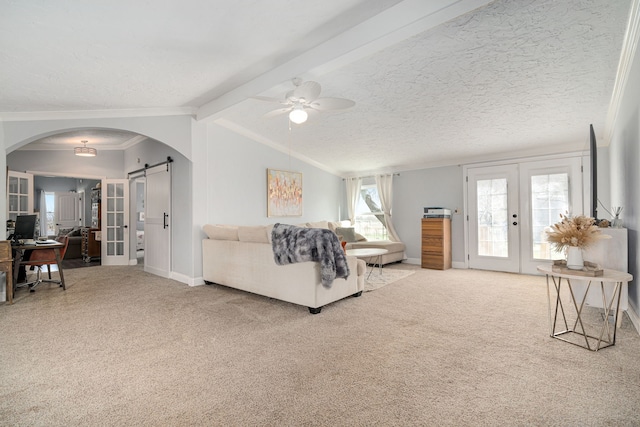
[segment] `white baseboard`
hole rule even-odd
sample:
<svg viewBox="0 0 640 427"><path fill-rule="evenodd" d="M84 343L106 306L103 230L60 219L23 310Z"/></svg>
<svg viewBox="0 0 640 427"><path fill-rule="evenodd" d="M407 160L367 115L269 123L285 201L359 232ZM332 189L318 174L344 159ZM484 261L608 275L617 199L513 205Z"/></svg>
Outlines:
<svg viewBox="0 0 640 427"><path fill-rule="evenodd" d="M183 274L174 272L170 272L169 277L169 278L191 286L197 286L204 285L204 278L200 277L193 278Z"/></svg>
<svg viewBox="0 0 640 427"><path fill-rule="evenodd" d="M633 302L629 300L629 306L627 311L626 312L630 319L634 327L639 334L640 334L640 316L638 313L638 308L634 306Z"/></svg>
<svg viewBox="0 0 640 427"><path fill-rule="evenodd" d="M417 265L421 265L421 259L417 258L408 258L404 260L403 259L403 263ZM464 262L452 262L452 268L459 269L465 269L467 268Z"/></svg>

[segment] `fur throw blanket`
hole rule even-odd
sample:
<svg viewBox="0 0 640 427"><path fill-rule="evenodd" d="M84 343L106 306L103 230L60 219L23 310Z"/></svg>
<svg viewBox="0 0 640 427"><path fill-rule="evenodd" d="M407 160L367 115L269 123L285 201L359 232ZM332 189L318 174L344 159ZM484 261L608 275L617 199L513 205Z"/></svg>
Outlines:
<svg viewBox="0 0 640 427"><path fill-rule="evenodd" d="M291 225L276 223L272 231L272 247L276 264L283 265L300 262L313 261L320 263L321 280L323 286L330 287L335 278L347 278L350 273L344 251L336 234L328 229L295 227Z"/></svg>

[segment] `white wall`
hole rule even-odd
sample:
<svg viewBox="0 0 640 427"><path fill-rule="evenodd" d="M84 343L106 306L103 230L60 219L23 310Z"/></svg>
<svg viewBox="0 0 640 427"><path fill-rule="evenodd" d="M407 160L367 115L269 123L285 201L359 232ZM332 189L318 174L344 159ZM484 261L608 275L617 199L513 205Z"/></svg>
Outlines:
<svg viewBox="0 0 640 427"><path fill-rule="evenodd" d="M306 222L324 220L338 220L340 214L344 183L341 178L323 171L264 145L253 141L212 123L207 129L207 157L206 188L205 192L207 217L206 222L214 224L228 224L259 225L279 222L295 224ZM303 215L299 217L267 217L267 168L301 172L303 176Z"/></svg>
<svg viewBox="0 0 640 427"><path fill-rule="evenodd" d="M462 212L464 198L463 193L463 186L462 167L458 166L443 167L403 172L394 177L393 221L400 238L407 246L406 251L407 257L413 262L419 263L421 259L421 222L424 207L443 207L453 210L457 208ZM464 263L464 226L462 214L453 214L452 219L452 261Z"/></svg>
<svg viewBox="0 0 640 427"><path fill-rule="evenodd" d="M124 178L124 156L122 151L99 151L98 156L92 158L75 156L73 150L69 149L65 151L40 150L36 151L14 151L7 155L7 165L10 170L22 172L29 171L46 172L81 177Z"/></svg>
<svg viewBox="0 0 640 427"><path fill-rule="evenodd" d="M640 274L640 243L638 234L640 229L640 196L638 188L640 182L640 55L636 54L630 69L619 112L614 127L609 149L611 193L611 205L624 207L621 216L628 231L629 257L629 272L635 277L629 286L629 303L630 313L636 329L640 330L640 295L638 275Z"/></svg>

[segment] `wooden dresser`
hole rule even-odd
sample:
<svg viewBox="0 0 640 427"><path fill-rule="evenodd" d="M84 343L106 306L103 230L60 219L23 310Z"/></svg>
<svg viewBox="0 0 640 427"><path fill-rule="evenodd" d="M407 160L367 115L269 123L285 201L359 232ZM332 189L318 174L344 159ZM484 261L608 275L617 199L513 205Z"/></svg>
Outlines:
<svg viewBox="0 0 640 427"><path fill-rule="evenodd" d="M422 218L422 238L421 267L426 268L443 270L451 268L452 263L451 244L451 219L447 218Z"/></svg>

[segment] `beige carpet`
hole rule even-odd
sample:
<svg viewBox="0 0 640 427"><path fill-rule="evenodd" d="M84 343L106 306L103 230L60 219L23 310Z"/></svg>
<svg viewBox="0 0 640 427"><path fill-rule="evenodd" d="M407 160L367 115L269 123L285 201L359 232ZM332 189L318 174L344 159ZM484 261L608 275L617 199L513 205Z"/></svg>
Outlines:
<svg viewBox="0 0 640 427"><path fill-rule="evenodd" d="M467 270L436 271L413 268L414 274L359 298L348 298L325 307L319 315L310 315L306 308L218 286L192 287L146 274L137 267L95 267L67 271L68 291L46 286L34 293L18 292L15 305L0 305L0 426L399 426L637 426L640 419L640 337L625 317L616 346L594 353L549 337L545 278Z"/></svg>

